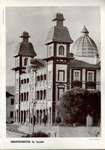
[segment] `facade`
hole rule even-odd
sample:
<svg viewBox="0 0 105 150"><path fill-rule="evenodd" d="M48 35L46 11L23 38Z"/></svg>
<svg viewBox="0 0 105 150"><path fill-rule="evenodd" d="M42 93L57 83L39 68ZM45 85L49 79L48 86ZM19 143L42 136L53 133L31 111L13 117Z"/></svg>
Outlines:
<svg viewBox="0 0 105 150"><path fill-rule="evenodd" d="M30 123L34 122L34 118L36 118L36 123L41 125L44 115L47 115L48 119L48 123L51 124L55 123L55 119L59 114L57 107L59 103L59 99L64 92L72 88L77 87L85 88L90 90L94 90L96 89L100 90L100 63L98 51L97 47L95 43L89 36L88 30L84 27L82 31L83 36L76 40L71 48L73 41L70 36L69 31L67 27L63 26L64 19L63 14L57 13L55 18L52 20L56 22L56 25L49 30L48 35L46 41L47 56L45 59L41 59L35 58L36 54L33 46L29 41L29 35L27 32L23 32L23 35L20 37L24 39L17 47L17 52L15 56L15 68L12 69L15 70L15 101L16 99L15 108L15 122L20 123Z"/></svg>
<svg viewBox="0 0 105 150"><path fill-rule="evenodd" d="M6 123L10 123L8 124L13 123L14 123L15 119L15 102L14 91L14 87L9 86L9 87L6 88Z"/></svg>

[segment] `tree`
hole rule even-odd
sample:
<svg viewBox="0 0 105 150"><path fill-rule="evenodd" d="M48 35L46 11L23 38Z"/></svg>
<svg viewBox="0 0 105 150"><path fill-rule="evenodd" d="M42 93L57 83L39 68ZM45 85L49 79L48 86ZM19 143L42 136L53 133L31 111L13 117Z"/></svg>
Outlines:
<svg viewBox="0 0 105 150"><path fill-rule="evenodd" d="M46 116L48 115L44 115L43 120L44 125L46 125L48 117Z"/></svg>
<svg viewBox="0 0 105 150"><path fill-rule="evenodd" d="M97 124L97 123L100 118L100 92L96 90L92 91L89 91L85 89L79 88L75 88L68 91L63 94L63 95L60 99L58 107L59 112L62 117L63 122L72 124L75 123L79 124L80 125L85 125L86 123L86 118L87 114L88 114L92 115L96 124Z"/></svg>

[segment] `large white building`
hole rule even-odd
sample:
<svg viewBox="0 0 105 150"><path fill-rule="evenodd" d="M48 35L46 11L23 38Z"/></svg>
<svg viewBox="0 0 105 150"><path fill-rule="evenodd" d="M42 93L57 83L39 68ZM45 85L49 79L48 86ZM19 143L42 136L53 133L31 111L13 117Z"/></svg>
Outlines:
<svg viewBox="0 0 105 150"><path fill-rule="evenodd" d="M44 114L48 115L48 123L50 124L55 123L55 119L59 114L57 109L57 105L60 97L65 91L75 87L79 87L84 88L91 90L98 89L100 90L100 64L99 55L97 47L95 43L89 36L89 31L84 27L82 31L82 36L73 43L73 40L71 39L69 31L67 27L63 26L64 19L63 14L57 13L53 20L57 24L49 30L46 42L46 46L47 54L46 59L39 59L34 57L37 55L32 44L29 41L29 35L27 32L23 32L23 35L20 37L24 40L18 44L17 48L17 52L15 56L15 68L12 69L15 70L15 122L19 123L32 122L33 120L33 115L36 119L36 123L41 125ZM71 47L72 42L73 44L72 49Z"/></svg>

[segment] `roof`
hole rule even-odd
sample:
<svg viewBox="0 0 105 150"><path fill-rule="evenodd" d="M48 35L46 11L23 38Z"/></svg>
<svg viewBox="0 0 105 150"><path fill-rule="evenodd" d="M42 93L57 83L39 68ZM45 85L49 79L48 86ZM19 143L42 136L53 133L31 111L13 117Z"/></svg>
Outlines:
<svg viewBox="0 0 105 150"><path fill-rule="evenodd" d="M14 88L14 86L6 86L6 95L13 96L15 95Z"/></svg>
<svg viewBox="0 0 105 150"><path fill-rule="evenodd" d="M37 55L34 50L33 46L31 42L22 42L18 44L16 49L16 53L15 56L19 55L20 56L31 57L35 57Z"/></svg>
<svg viewBox="0 0 105 150"><path fill-rule="evenodd" d="M36 65L36 67L41 68L46 67L46 61L43 59L36 58L32 58L30 61L31 65L35 65L34 66Z"/></svg>
<svg viewBox="0 0 105 150"><path fill-rule="evenodd" d="M7 92L6 93L6 97L13 96L13 95Z"/></svg>
<svg viewBox="0 0 105 150"><path fill-rule="evenodd" d="M67 27L61 26L55 26L51 28L50 29L48 33L47 39L46 40L46 44L50 43L51 42L62 42L69 43L73 43L73 40L71 38L68 30Z"/></svg>
<svg viewBox="0 0 105 150"><path fill-rule="evenodd" d="M85 57L83 56L90 57L95 57L96 55L96 58L99 54L98 55L98 50L96 45L94 41L92 41L94 40L90 38L88 34L89 33L87 29L86 28L85 26L82 31L83 35L84 36L79 37L74 43L71 49L71 52L74 53L75 56L80 56Z"/></svg>
<svg viewBox="0 0 105 150"><path fill-rule="evenodd" d="M24 34L19 37L23 38L23 41L17 45L16 50L16 55L14 56L19 56L17 55L21 56L30 57L35 57L37 55L34 50L34 48L31 42L28 41L29 37L30 37L28 33L29 32L24 31L23 33Z"/></svg>
<svg viewBox="0 0 105 150"><path fill-rule="evenodd" d="M75 59L71 60L69 63L69 67L74 68L85 68L98 69L100 68L100 63L98 64L90 64L86 62Z"/></svg>

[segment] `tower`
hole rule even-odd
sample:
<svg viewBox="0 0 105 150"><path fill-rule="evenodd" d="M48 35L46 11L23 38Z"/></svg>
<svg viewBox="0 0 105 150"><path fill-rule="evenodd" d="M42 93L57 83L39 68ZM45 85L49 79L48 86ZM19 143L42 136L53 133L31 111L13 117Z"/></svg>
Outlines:
<svg viewBox="0 0 105 150"><path fill-rule="evenodd" d="M64 20L63 14L59 13L57 13L55 18L51 21L55 21L56 23L57 24L53 27L52 27L48 33L47 40L46 39L47 53L47 59L46 57L47 65L47 75L48 85L47 92L48 108L48 112L50 120L49 120L51 124L55 122L55 118L59 115L59 112L57 110L57 106L59 102L59 99L62 93L68 88L69 88L68 84L67 84L69 79L67 76L69 75L68 68L68 63L70 60L70 56L69 54L70 50L70 46L73 41L70 36L68 29L63 24Z"/></svg>
<svg viewBox="0 0 105 150"><path fill-rule="evenodd" d="M15 110L16 108L15 117L15 121L19 123L21 119L20 118L20 110L21 104L20 106L21 94L21 81L20 79L21 75L26 73L26 69L29 59L30 59L36 56L36 54L34 50L33 46L31 42L29 42L29 33L24 31L22 35L19 37L23 39L23 41L17 45L16 54L14 57L15 57L15 68L11 69L15 71Z"/></svg>

